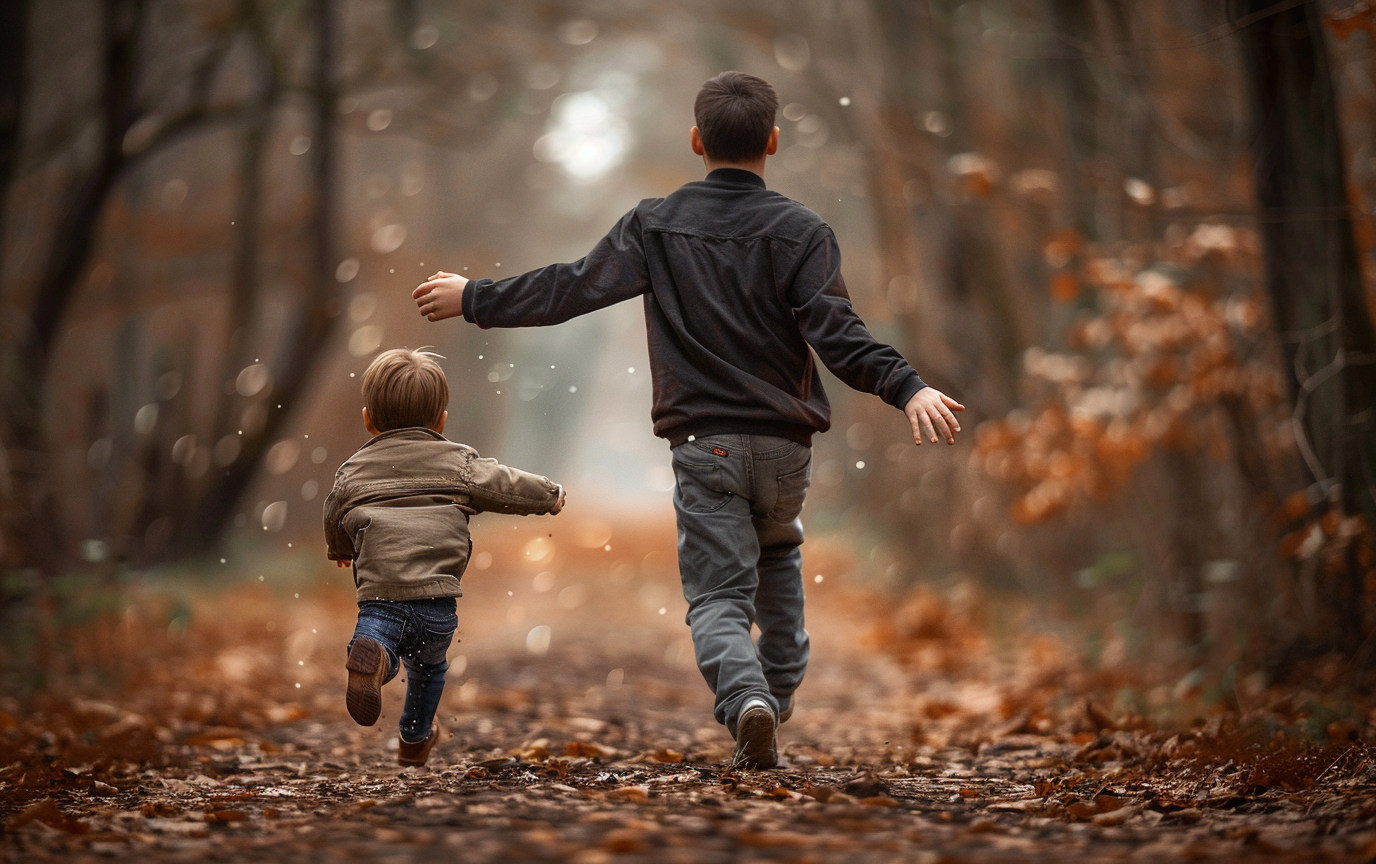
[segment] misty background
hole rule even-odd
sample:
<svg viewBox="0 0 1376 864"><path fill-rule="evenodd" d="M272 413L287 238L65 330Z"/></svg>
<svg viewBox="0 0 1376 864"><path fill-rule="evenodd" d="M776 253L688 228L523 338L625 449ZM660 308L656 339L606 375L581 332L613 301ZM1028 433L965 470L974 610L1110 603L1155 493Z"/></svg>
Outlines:
<svg viewBox="0 0 1376 864"><path fill-rule="evenodd" d="M899 347L927 381L970 406L957 447L913 446L902 414L825 376L834 428L818 438L805 528L853 550L856 582L897 595L916 585L1023 598L1047 625L1073 629L1092 662L1138 657L1225 680L1248 668L1278 676L1318 657L1359 671L1373 651L1376 342L1372 336L1376 104L1372 10L1345 2L1120 3L1113 0L550 2L33 0L8 4L0 31L0 184L0 328L4 592L12 621L42 619L36 600L72 582L115 583L173 571L204 579L220 559L323 570L320 508L337 465L365 441L358 378L379 349L429 346L442 355L452 391L447 436L569 487L572 542L595 547L618 525L671 519L669 446L649 433L650 388L641 305L629 302L553 328L503 331L421 319L409 292L437 268L490 279L582 256L628 208L704 175L687 144L695 92L714 73L735 68L771 80L780 95L781 151L767 163L767 184L817 211L837 231L854 305L877 337ZM477 538L510 522L484 516Z"/></svg>

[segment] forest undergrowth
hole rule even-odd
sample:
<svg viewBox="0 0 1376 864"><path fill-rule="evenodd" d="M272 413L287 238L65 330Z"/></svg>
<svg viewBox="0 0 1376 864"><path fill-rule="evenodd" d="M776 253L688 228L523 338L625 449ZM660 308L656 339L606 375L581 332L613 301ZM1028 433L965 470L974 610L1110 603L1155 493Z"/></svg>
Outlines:
<svg viewBox="0 0 1376 864"><path fill-rule="evenodd" d="M375 728L357 727L343 710L344 647L352 626L351 588L336 570L283 558L228 561L214 574L169 571L100 595L104 611L65 619L7 647L5 696L0 697L0 845L11 860L337 860L344 858L609 861L904 860L924 861L1180 859L1364 861L1376 854L1376 719L1370 702L1341 691L1342 669L1320 663L1301 682L1275 686L1242 675L1227 693L1132 657L1094 664L1058 629L967 584L912 590L900 597L868 588L862 565L840 542L810 541L806 565L814 659L794 716L779 732L785 767L765 772L732 769L730 736L712 720L710 696L695 668L674 571L672 526L579 523L552 535L514 520L484 529L460 605L460 629L440 717L445 735L425 769L399 769L394 760L401 681L388 685L383 718Z"/></svg>

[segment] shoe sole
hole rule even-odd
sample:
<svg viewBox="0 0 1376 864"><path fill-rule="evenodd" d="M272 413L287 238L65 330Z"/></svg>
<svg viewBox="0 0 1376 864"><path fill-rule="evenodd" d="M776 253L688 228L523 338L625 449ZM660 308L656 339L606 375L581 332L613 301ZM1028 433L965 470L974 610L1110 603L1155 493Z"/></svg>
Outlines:
<svg viewBox="0 0 1376 864"><path fill-rule="evenodd" d="M379 718L382 706L381 693L382 680L385 675L384 651L381 645L371 639L361 638L356 640L346 663L349 676L346 698L346 706L351 717L361 726L373 726Z"/></svg>
<svg viewBox="0 0 1376 864"><path fill-rule="evenodd" d="M778 762L778 755L775 740L777 724L771 712L763 709L756 709L746 713L739 723L737 733L737 746L733 765L750 768L774 768Z"/></svg>

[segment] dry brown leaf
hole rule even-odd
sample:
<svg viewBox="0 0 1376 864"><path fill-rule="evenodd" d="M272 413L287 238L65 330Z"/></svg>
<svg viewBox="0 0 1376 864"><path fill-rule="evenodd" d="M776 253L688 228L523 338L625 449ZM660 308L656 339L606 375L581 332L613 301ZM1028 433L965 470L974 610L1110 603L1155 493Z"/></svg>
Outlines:
<svg viewBox="0 0 1376 864"><path fill-rule="evenodd" d="M645 752L643 756L650 761L673 764L684 762L684 754L674 750L665 748Z"/></svg>
<svg viewBox="0 0 1376 864"><path fill-rule="evenodd" d="M633 828L619 828L608 832L603 838L602 847L607 851L616 854L636 854L648 852L651 847L643 831Z"/></svg>
<svg viewBox="0 0 1376 864"><path fill-rule="evenodd" d="M648 787L641 785L634 785L621 787L607 791L605 797L611 800L641 801L648 799L649 795L649 791Z"/></svg>
<svg viewBox="0 0 1376 864"><path fill-rule="evenodd" d="M817 838L799 832L787 831L766 831L748 830L735 834L735 840L745 846L764 848L776 847L795 848L813 845Z"/></svg>
<svg viewBox="0 0 1376 864"><path fill-rule="evenodd" d="M593 742L571 741L565 747L564 755L569 757L582 758L612 759L618 755L619 751L614 748L609 747Z"/></svg>
<svg viewBox="0 0 1376 864"><path fill-rule="evenodd" d="M87 823L73 818L62 812L51 798L46 798L30 805L6 821L5 826L8 831L14 831L27 825L37 823L72 834L87 834L91 829Z"/></svg>
<svg viewBox="0 0 1376 864"><path fill-rule="evenodd" d="M249 821L250 817L248 813L238 810L227 809L223 810L216 810L206 814L206 822L214 824L224 824Z"/></svg>

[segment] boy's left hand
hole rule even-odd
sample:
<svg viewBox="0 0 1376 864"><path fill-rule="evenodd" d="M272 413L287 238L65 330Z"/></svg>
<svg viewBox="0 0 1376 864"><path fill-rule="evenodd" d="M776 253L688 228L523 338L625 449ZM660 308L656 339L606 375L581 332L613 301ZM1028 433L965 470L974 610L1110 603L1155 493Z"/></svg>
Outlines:
<svg viewBox="0 0 1376 864"><path fill-rule="evenodd" d="M928 437L932 443L937 443L939 434L950 445L955 444L955 436L960 430L960 425L952 411L965 411L965 406L933 387L927 386L921 389L909 400L904 410L910 422L915 444L921 446L923 437Z"/></svg>
<svg viewBox="0 0 1376 864"><path fill-rule="evenodd" d="M422 315L432 322L461 316L463 291L469 280L459 275L442 271L438 271L414 290L413 297Z"/></svg>
<svg viewBox="0 0 1376 864"><path fill-rule="evenodd" d="M335 561L337 568L343 568L351 566L352 561L337 559Z"/></svg>

